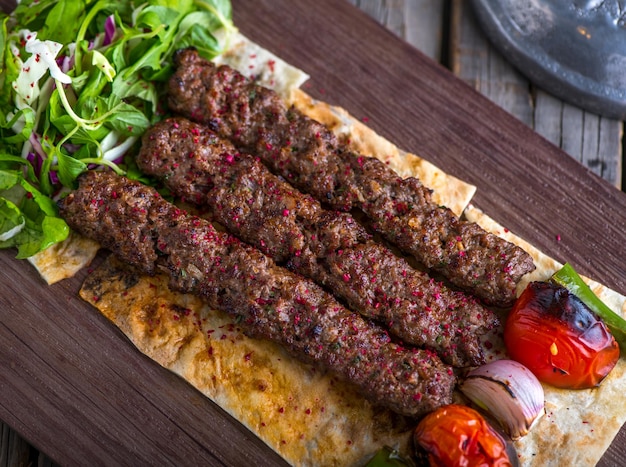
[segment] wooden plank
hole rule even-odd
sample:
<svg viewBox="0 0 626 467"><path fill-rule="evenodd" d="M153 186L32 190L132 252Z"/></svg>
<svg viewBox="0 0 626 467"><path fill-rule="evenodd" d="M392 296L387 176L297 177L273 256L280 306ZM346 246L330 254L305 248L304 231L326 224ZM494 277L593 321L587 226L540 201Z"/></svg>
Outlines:
<svg viewBox="0 0 626 467"><path fill-rule="evenodd" d="M599 176L619 187L623 186L622 177L622 145L623 123L585 112L542 91L537 91L535 102L536 107L534 125L535 130L555 144L559 146Z"/></svg>
<svg viewBox="0 0 626 467"><path fill-rule="evenodd" d="M49 457L32 446L14 430L6 424L0 421L0 467L21 467L35 465L39 467L59 467Z"/></svg>
<svg viewBox="0 0 626 467"><path fill-rule="evenodd" d="M470 16L469 6L466 1L460 0L452 3L450 42L451 52L451 68L454 74L487 97L493 102L529 126L532 122L532 108L528 83L521 74L511 67L501 55L491 47L487 39L481 32Z"/></svg>
<svg viewBox="0 0 626 467"><path fill-rule="evenodd" d="M617 120L601 117L563 102L532 86L517 70L513 68L491 44L480 29L473 15L469 2L462 0L453 0L452 5L451 40L451 53L452 69L455 74L493 101L563 150L590 170L618 188L622 187L622 141L623 123Z"/></svg>
<svg viewBox="0 0 626 467"><path fill-rule="evenodd" d="M414 46L431 58L439 60L442 51L444 8L445 2L439 0L347 0L352 4L358 7L395 34Z"/></svg>
<svg viewBox="0 0 626 467"><path fill-rule="evenodd" d="M18 434L7 425L3 423L0 423L0 467L18 467L30 465L31 463L30 447L26 441L21 438Z"/></svg>
<svg viewBox="0 0 626 467"><path fill-rule="evenodd" d="M559 259L568 258L584 272L626 293L623 234L626 229L626 195L595 177L514 118L342 0L233 0L235 20L243 33L311 74L310 93L347 108L354 116L368 116L371 126L388 139L423 155L447 171L478 185L477 204L508 227ZM4 315L0 327L0 392L0 416L62 464L91 465L95 460L110 464L169 463L249 465L277 463L276 458L250 434L183 382L143 357L102 317L75 296L83 275L49 289L44 287L28 264L15 261L10 252L0 252L0 309ZM626 440L622 430L611 451L613 465L624 465L625 457L620 447ZM554 232L563 234L563 242L555 243ZM42 313L40 303L46 303L46 313Z"/></svg>

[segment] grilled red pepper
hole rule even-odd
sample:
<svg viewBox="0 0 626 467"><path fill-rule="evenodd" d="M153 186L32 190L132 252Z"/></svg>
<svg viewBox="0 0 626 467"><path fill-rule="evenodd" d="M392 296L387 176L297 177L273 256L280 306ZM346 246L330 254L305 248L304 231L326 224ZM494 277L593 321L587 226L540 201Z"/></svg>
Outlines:
<svg viewBox="0 0 626 467"><path fill-rule="evenodd" d="M620 354L619 347L606 325L579 299L565 288L557 284L544 282L532 282L525 290L516 302L507 319L504 332L504 341L510 357L525 365L543 382L560 388L577 389L595 387L604 379L616 364Z"/></svg>

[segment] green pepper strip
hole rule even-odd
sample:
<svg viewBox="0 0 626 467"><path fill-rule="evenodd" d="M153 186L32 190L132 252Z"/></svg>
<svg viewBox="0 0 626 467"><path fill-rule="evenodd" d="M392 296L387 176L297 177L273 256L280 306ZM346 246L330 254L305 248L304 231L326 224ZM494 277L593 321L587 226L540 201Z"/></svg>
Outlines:
<svg viewBox="0 0 626 467"><path fill-rule="evenodd" d="M365 467L409 467L414 465L413 463L407 460L402 458L396 450L387 446L385 446L379 450L374 457L372 457Z"/></svg>
<svg viewBox="0 0 626 467"><path fill-rule="evenodd" d="M586 305L599 317L600 317L611 331L614 337L620 346L622 353L626 352L626 320L614 312L596 296L586 283L582 279L570 264L566 263L561 269L553 274L552 281L564 287L571 293L576 296Z"/></svg>

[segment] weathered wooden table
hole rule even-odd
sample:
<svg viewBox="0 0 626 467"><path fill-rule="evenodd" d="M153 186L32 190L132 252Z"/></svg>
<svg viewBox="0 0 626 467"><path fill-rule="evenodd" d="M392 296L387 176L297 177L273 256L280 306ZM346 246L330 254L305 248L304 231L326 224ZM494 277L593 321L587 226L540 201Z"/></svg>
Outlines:
<svg viewBox="0 0 626 467"><path fill-rule="evenodd" d="M623 122L598 116L567 104L534 87L495 50L478 27L467 0L346 0L366 12L398 36L450 69L462 79L594 172L615 186L621 189L624 169L622 162L622 142ZM36 465L44 466L53 464L45 454L38 452L7 425L0 422L0 467L9 466ZM12 2L1 2L6 6Z"/></svg>
<svg viewBox="0 0 626 467"><path fill-rule="evenodd" d="M594 172L620 189L623 176L622 150L623 122L599 116L568 104L535 87L500 54L487 39L477 23L468 0L348 0L353 4L365 11L393 32L429 56L449 68L459 77Z"/></svg>

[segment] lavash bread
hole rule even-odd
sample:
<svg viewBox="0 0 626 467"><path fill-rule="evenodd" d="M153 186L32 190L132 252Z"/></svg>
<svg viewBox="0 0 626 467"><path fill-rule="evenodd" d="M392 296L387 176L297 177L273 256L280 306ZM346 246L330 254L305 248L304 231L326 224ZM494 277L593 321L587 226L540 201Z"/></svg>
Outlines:
<svg viewBox="0 0 626 467"><path fill-rule="evenodd" d="M169 291L166 276L145 277L126 268L111 256L87 278L80 292L82 298L94 306L117 326L140 351L164 367L179 375L247 427L293 466L340 466L363 465L382 445L396 446L407 454L412 427L408 420L388 410L378 408L362 397L354 387L339 380L330 373L295 360L279 346L268 341L246 337L228 314L209 309L196 297Z"/></svg>
<svg viewBox="0 0 626 467"><path fill-rule="evenodd" d="M104 314L145 354L164 367L178 374L248 427L289 462L295 465L361 465L382 446L391 445L407 455L410 450L411 425L406 419L379 408L362 398L350 385L336 380L332 375L296 361L277 346L268 342L247 338L226 315L209 309L195 297L171 292L164 278L139 276L110 257L87 278L80 295ZM546 280L561 265L505 229L469 203L475 191L475 187L447 174L415 155L407 153L374 132L343 109L315 100L299 89L307 76L238 34L232 40L231 49L217 60L256 75L263 85L275 88L285 99L307 115L325 124L356 151L383 160L404 177L415 176L434 191L433 198L442 205L525 249L533 256L537 269L522 280L518 293L532 280ZM527 436L516 442L522 465L595 465L626 420L626 404L621 403L621 388L626 386L626 363L621 358L615 369L597 390L569 391L546 387L546 413ZM41 253L31 260L49 284L69 276L91 261L98 249L98 244L73 234L67 241ZM624 297L591 280L591 287L612 309L626 313ZM498 332L487 337L492 345L491 358L501 358L506 354Z"/></svg>
<svg viewBox="0 0 626 467"><path fill-rule="evenodd" d="M44 281L48 284L52 284L65 279L73 277L76 273L92 262L100 248L99 244L76 233L71 231L67 238L62 242L57 243L42 251L28 258L29 262L35 267Z"/></svg>

